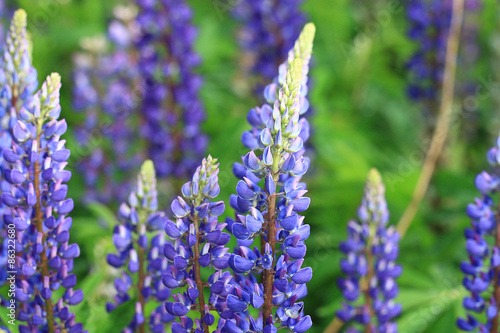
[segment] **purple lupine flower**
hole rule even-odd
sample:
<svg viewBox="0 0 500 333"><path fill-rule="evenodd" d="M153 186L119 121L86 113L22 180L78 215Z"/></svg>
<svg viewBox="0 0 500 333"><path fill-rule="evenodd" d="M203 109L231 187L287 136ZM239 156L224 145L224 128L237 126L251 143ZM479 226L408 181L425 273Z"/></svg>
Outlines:
<svg viewBox="0 0 500 333"><path fill-rule="evenodd" d="M445 64L447 39L451 23L452 1L448 0L418 0L407 3L407 14L410 25L408 36L418 44L418 50L412 55L407 64L410 74L410 83L407 90L409 97L413 100L422 102L425 107L424 111L430 120L429 123L432 124L437 114L439 106L439 99Z"/></svg>
<svg viewBox="0 0 500 333"><path fill-rule="evenodd" d="M243 143L252 150L242 158L243 165L235 164L233 171L240 180L236 189L237 194L231 197L231 205L237 212L236 218L227 220L229 230L238 240L238 246L229 259L229 265L234 273L234 278L225 284L226 302L217 309L223 318L219 323L220 331L240 332L253 331L276 332L278 328L286 328L294 332L306 332L312 325L311 317L304 314L304 303L299 301L307 294L306 284L312 277L311 267L302 267L306 250L305 240L309 237L310 228L299 214L308 208L311 199L304 196L307 191L304 183L299 181L308 169L308 159L303 156L303 143L308 137L308 123L301 116L305 103L305 83L315 30L314 24L307 24L289 55L288 61L281 68L279 93L275 83L266 89L269 101L278 96L272 107L267 104L249 111L248 119L253 128L242 136ZM253 246L255 239L260 239L258 246ZM257 309L257 318L251 308ZM257 279L257 275L262 275L262 280ZM258 185L263 178L264 184ZM230 278L223 277L224 282Z"/></svg>
<svg viewBox="0 0 500 333"><path fill-rule="evenodd" d="M466 318L457 319L457 325L461 330L479 332L497 332L499 328L498 295L500 291L499 279L500 261L500 252L499 225L496 213L498 205L493 197L500 187L500 177L494 172L483 171L476 176L475 185L482 195L467 206L466 213L471 220L471 227L465 230L466 248L469 257L467 261L461 262L461 269L465 276L463 280L464 287L470 292L470 296L464 298L463 305L468 313ZM491 148L486 156L491 167L497 168L500 164L500 136L495 147Z"/></svg>
<svg viewBox="0 0 500 333"><path fill-rule="evenodd" d="M201 131L201 124L205 117L203 107L198 95L203 80L193 72L201 60L192 47L197 34L192 22L192 11L184 1L175 0L159 0L149 1L135 0L136 6L120 6L115 9L115 19L110 23L108 36L111 52L104 52L100 42L87 41L86 46L91 52L75 57L77 66L75 73L74 102L76 108L86 113L85 125L77 134L77 140L91 151L82 161L80 166L87 186L87 199L109 202L115 198L123 198L123 193L128 193L129 184L122 180L128 178L138 161L148 158L154 162L158 178L188 178L194 171L206 148L207 138Z"/></svg>
<svg viewBox="0 0 500 333"><path fill-rule="evenodd" d="M19 113L10 117L17 118L12 128L12 147L3 149L2 154L5 162L3 178L9 183L9 187L3 187L2 201L5 206L3 220L6 225L12 225L16 231L15 249L16 257L15 267L9 266L9 270L15 271L16 285L17 319L25 324L19 326L19 332L53 332L60 331L83 332L82 324L75 322L75 315L70 312L69 306L79 304L83 299L83 291L75 289L76 277L72 272L74 259L80 255L78 244L69 244L70 230L73 220L67 215L73 210L74 204L73 200L66 197L68 189L67 183L71 177L71 172L65 170L70 153L65 147L65 141L60 138L66 131L67 127L65 120L58 120L61 110L59 103L60 75L53 73L46 80L39 91L20 107ZM17 33L26 33L26 13L20 9L14 15L13 26ZM19 91L21 97L30 89L26 86ZM24 61L29 59L27 52ZM17 41L26 42L25 38Z"/></svg>
<svg viewBox="0 0 500 333"><path fill-rule="evenodd" d="M38 85L37 76L37 71L32 65L27 38L25 14L19 13L14 17L3 49L3 60L1 69L0 82L2 89L0 93L0 97L1 101L0 106L0 149L10 148L12 144L12 130L17 121L22 106L32 99ZM3 166L4 162L3 157L0 157L0 167L3 173Z"/></svg>
<svg viewBox="0 0 500 333"><path fill-rule="evenodd" d="M288 52L293 46L300 33L302 28L306 22L304 14L301 11L300 7L304 1L302 0L257 0L253 1L240 1L234 9L234 14L237 20L241 22L241 28L239 32L239 38L240 44L244 51L245 57L247 57L251 66L250 70L258 75L258 84L262 86L266 84L278 75L277 68L285 59Z"/></svg>
<svg viewBox="0 0 500 333"><path fill-rule="evenodd" d="M439 109L442 83L446 58L446 50L452 15L452 0L416 0L407 3L407 15L410 25L408 36L415 41L418 48L407 63L410 74L410 83L407 89L408 96L413 100L422 103L429 128L433 128ZM478 41L469 37L466 32L462 37L466 42L463 54L465 58L475 52L473 44ZM480 8L479 0L466 0L465 4L467 12L476 11ZM465 26L464 31L470 31L474 37L473 28Z"/></svg>
<svg viewBox="0 0 500 333"><path fill-rule="evenodd" d="M26 35L26 21L20 11L13 21L6 39L5 45L2 45L3 55L3 61L0 70L0 82L2 89L0 92L0 152L12 146L12 130L15 123L21 107L31 99L38 85L37 74L31 63L31 59L28 49L28 41ZM0 239L2 239L2 245L0 251L0 285L2 285L7 277L7 251L8 245L7 226L2 223L0 225ZM0 171L2 175L7 167L6 162L0 154ZM3 176L0 180L0 186L2 190L10 187L8 183ZM5 206L0 197L0 216L4 215ZM1 13L3 14L5 9L1 1L0 6Z"/></svg>
<svg viewBox="0 0 500 333"><path fill-rule="evenodd" d="M109 25L108 40L100 37L88 38L82 41L82 47L87 51L75 55L74 60L75 68L74 73L73 102L75 110L84 113L85 119L81 127L76 130L76 138L80 145L86 148L76 158L80 158L79 169L84 174L83 178L86 186L86 201L98 201L108 203L113 200L122 201L126 199L126 193L130 192L131 184L123 181L120 176L125 175L129 177L135 168L145 157L139 152L140 148L129 143L139 138L138 124L141 116L135 111L138 104L140 81L134 42L138 35L138 29L136 21L137 9L133 7L119 6L114 9L115 18ZM105 53L108 48L112 49Z"/></svg>
<svg viewBox="0 0 500 333"><path fill-rule="evenodd" d="M192 24L192 11L184 0L137 0L139 11L137 22L141 33L136 45L139 51L139 66L145 87L141 102L141 113L145 120L141 129L143 138L148 142L148 154L155 164L159 177L171 176L187 178L192 175L205 151L208 139L201 133L201 124L205 117L203 106L198 95L203 80L193 72L202 60L194 51L193 44L198 32Z"/></svg>
<svg viewBox="0 0 500 333"><path fill-rule="evenodd" d="M229 253L226 246L231 236L223 231L227 224L218 222L218 218L226 209L223 201L214 202L213 199L218 196L220 189L218 182L218 175L219 171L217 160L208 156L197 169L191 180L182 187L182 196L173 201L171 207L172 212L175 217L175 222L169 220L165 225L165 233L174 241L165 245L164 253L170 264L162 279L165 286L174 290L183 287L184 292L173 295L173 301L167 301L165 305L167 312L180 319L172 324L172 332L184 332L191 331L208 333L216 318L210 312L225 305L224 281L226 283L232 278L227 272L223 272L228 266ZM201 280L200 269L208 267L215 269L209 280L211 295L207 301L204 295L204 287L207 282ZM191 309L198 309L200 316L194 321L187 316Z"/></svg>
<svg viewBox="0 0 500 333"><path fill-rule="evenodd" d="M130 295L133 290L137 299L135 306L135 314L131 322L127 326L124 332L145 332L149 321L149 331L157 333L164 332L164 326L173 319L162 305L157 306L147 319L145 308L147 303L153 301L163 303L170 297L170 290L162 284L161 279L163 272L167 269L168 263L166 259L162 254L163 248L166 242L164 233L160 232L167 220L166 215L158 210L155 169L152 161L148 160L143 163L135 190L130 193L128 203L124 203L120 206L119 215L122 223L114 228L113 240L117 253L107 255L107 262L112 266L120 269L120 276L115 279L114 285L117 292L113 301L106 304L106 310L110 312L123 303L131 299Z"/></svg>
<svg viewBox="0 0 500 333"><path fill-rule="evenodd" d="M401 266L395 263L398 256L399 246L399 235L393 226L388 227L389 214L385 197L385 189L380 175L377 170L373 169L369 173L362 202L358 210L358 219L349 221L347 228L348 232L348 239L340 245L340 249L346 256L340 263L341 270L346 276L339 279L338 284L345 300L342 309L337 312L337 317L349 325L350 332L397 332L397 326L393 319L401 313L401 305L393 302L398 293L396 278L400 276L402 270ZM358 326L366 328L358 331Z"/></svg>

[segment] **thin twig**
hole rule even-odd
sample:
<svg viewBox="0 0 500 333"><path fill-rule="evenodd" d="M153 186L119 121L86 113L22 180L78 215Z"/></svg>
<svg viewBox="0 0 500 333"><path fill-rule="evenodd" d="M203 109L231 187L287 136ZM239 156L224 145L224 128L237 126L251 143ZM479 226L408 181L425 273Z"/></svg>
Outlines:
<svg viewBox="0 0 500 333"><path fill-rule="evenodd" d="M442 96L437 125L419 177L409 205L407 207L397 226L398 231L403 238L415 216L422 200L426 192L435 169L437 160L440 155L448 134L452 112L456 66L460 35L463 20L464 0L453 0L453 9L449 36L447 41L446 58L442 90Z"/></svg>
<svg viewBox="0 0 500 333"><path fill-rule="evenodd" d="M338 318L339 317L334 317L334 318L327 327L324 331L323 333L337 333L341 329L344 324L345 323Z"/></svg>
<svg viewBox="0 0 500 333"><path fill-rule="evenodd" d="M412 221L424 196L435 168L437 160L441 152L447 137L452 111L454 88L456 66L460 34L463 18L464 0L453 0L453 10L449 36L447 41L446 60L442 90L442 97L437 125L433 135L431 144L428 150L424 164L412 197L411 201L400 220L397 228L401 236L404 236ZM339 318L334 317L323 333L338 333L344 324Z"/></svg>
<svg viewBox="0 0 500 333"><path fill-rule="evenodd" d="M144 271L145 253L144 249L139 245L137 250L138 254L138 261L139 265L138 276L137 286L138 298L139 303L141 307L142 314L144 315L145 311L145 305L146 301L144 296L142 292L146 276ZM144 320L136 330L140 333L146 333L146 324Z"/></svg>

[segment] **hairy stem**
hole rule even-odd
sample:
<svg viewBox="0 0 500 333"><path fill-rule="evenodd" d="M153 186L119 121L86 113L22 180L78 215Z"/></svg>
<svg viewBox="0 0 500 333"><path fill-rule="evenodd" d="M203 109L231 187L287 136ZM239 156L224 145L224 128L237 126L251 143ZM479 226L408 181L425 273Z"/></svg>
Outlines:
<svg viewBox="0 0 500 333"><path fill-rule="evenodd" d="M367 259L368 273L365 279L365 285L361 287L363 287L363 291L365 298L365 305L369 311L370 323L367 324L365 328L365 333L369 333L372 332L372 328L373 324L371 321L373 319L374 313L371 302L370 289L370 282L374 275L374 271L372 266L373 264L373 257L371 249L371 239L370 239L366 248L365 253Z"/></svg>
<svg viewBox="0 0 500 333"><path fill-rule="evenodd" d="M143 315L144 315L145 305L145 299L142 293L142 289L144 285L145 278L144 265L145 252L143 248L140 246L138 246L138 260L139 264L138 277L137 287L138 295L138 299L141 306L141 310ZM146 322L145 319L143 323L139 325L138 330L139 333L146 333Z"/></svg>
<svg viewBox="0 0 500 333"><path fill-rule="evenodd" d="M266 325L266 321L272 314L273 302L272 304L273 296L274 268L274 262L276 242L276 193L268 196L267 202L268 206L267 221L267 240L271 248L273 261L270 270L264 270L263 275L264 295L263 316L264 326Z"/></svg>
<svg viewBox="0 0 500 333"><path fill-rule="evenodd" d="M44 276L50 278L50 274L48 264L48 258L46 252L46 236L43 230L43 214L41 201L40 182L40 165L38 155L34 165L34 170L33 179L36 197L35 212L35 223L37 231L42 234L42 242L43 250L40 255L41 259L40 267L41 265L42 281ZM45 309L47 316L47 320L49 333L54 333L55 331L54 313L51 298L45 300ZM42 125L38 123L37 128L37 153L40 149L40 144Z"/></svg>
<svg viewBox="0 0 500 333"><path fill-rule="evenodd" d="M344 324L344 322L337 317L335 317L330 323L327 327L323 332L324 333L336 333L340 331Z"/></svg>
<svg viewBox="0 0 500 333"><path fill-rule="evenodd" d="M400 220L397 227L399 234L403 237L408 229L416 214L423 198L426 192L435 169L437 160L440 155L448 134L453 108L454 88L455 76L460 35L463 18L464 4L464 0L453 0L453 10L449 36L447 42L446 59L442 89L442 95L439 114L436 128L433 134L431 144L429 148L419 177L410 202Z"/></svg>
<svg viewBox="0 0 500 333"><path fill-rule="evenodd" d="M209 329L208 325L203 322L204 313L205 305L204 292L204 288L203 283L201 279L201 271L199 262L200 254L200 250L199 245L201 241L201 237L199 229L199 223L200 223L198 214L196 215L194 221L195 228L197 240L194 246L194 261L195 277L195 281L199 294L198 299L199 297L199 304L200 320L203 326L203 330L205 333L209 333Z"/></svg>
<svg viewBox="0 0 500 333"><path fill-rule="evenodd" d="M265 249L266 241L264 234L263 235L262 231L259 237L260 237L260 252L263 253L264 253ZM264 274L260 275L259 276L258 278L261 283L265 282L264 281ZM263 230L267 230L267 225L264 225L263 228L266 228Z"/></svg>
<svg viewBox="0 0 500 333"><path fill-rule="evenodd" d="M138 272L137 291L138 301L141 307L142 314L145 315L145 310L146 300L142 293L143 288L146 277L146 273L144 269L145 264L146 260L146 252L144 248L139 245L139 240L140 236L139 237L136 243L137 245L137 251L138 261L139 267ZM140 234L141 230L142 226L147 220L148 212L145 208L144 210L140 212L139 218L139 222L137 226L137 230ZM146 320L137 328L138 333L146 333Z"/></svg>

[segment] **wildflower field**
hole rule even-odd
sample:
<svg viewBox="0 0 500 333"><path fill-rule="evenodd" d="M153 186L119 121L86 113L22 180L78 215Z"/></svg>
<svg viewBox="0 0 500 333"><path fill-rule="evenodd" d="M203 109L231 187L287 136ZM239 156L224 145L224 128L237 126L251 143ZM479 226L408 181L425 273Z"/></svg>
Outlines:
<svg viewBox="0 0 500 333"><path fill-rule="evenodd" d="M0 332L134 332L231 332L339 332L394 333L500 332L500 116L500 2L492 0L41 0L0 0L0 241Z"/></svg>

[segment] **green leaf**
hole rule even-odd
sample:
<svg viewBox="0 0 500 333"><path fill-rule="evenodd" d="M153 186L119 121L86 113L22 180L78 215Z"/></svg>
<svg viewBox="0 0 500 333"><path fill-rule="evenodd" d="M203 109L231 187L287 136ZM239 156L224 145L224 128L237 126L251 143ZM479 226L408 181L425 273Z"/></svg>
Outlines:
<svg viewBox="0 0 500 333"><path fill-rule="evenodd" d="M106 332L115 333L122 332L131 321L133 318L135 311L134 305L136 300L132 299L122 304L116 308L110 313L108 313L104 310L103 303L98 306L94 304L85 303L85 307L87 311L88 315L83 317L87 319L84 324L85 329L91 332ZM82 318L82 314L76 318Z"/></svg>
<svg viewBox="0 0 500 333"><path fill-rule="evenodd" d="M427 292L427 298L423 295L420 298L420 305L416 306L418 302L414 302L412 311L404 312L402 317L398 321L398 327L401 332L409 333L432 332L451 332L451 327L454 327L455 309L457 304L461 303L463 298L466 294L465 288L459 287L442 291L434 290ZM400 299L404 310L408 305L403 302L410 294L403 295L403 291ZM448 320L444 321L439 320L447 315ZM437 327L446 327L445 330L438 330ZM424 295L426 292L419 291ZM447 313L452 311L452 314Z"/></svg>
<svg viewBox="0 0 500 333"><path fill-rule="evenodd" d="M100 223L101 221L104 225L103 226L107 229L111 229L111 228L119 223L114 212L108 207L102 204L97 202L93 202L93 203L88 204L88 208L99 220Z"/></svg>

